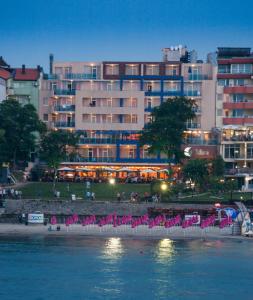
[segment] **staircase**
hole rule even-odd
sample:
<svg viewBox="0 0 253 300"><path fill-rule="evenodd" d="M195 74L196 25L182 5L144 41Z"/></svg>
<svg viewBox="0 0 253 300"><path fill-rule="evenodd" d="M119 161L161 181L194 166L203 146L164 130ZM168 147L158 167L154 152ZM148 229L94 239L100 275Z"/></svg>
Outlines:
<svg viewBox="0 0 253 300"><path fill-rule="evenodd" d="M234 222L233 225L232 231L232 235L241 235L241 230L242 222L236 221L238 222Z"/></svg>
<svg viewBox="0 0 253 300"><path fill-rule="evenodd" d="M239 211L241 214L241 216L242 220L240 220L234 223L233 228L232 234L235 235L241 235L242 233L242 227L245 222L243 221L245 221L245 217L248 212L248 210L246 206L241 202L235 202L235 203L239 209Z"/></svg>

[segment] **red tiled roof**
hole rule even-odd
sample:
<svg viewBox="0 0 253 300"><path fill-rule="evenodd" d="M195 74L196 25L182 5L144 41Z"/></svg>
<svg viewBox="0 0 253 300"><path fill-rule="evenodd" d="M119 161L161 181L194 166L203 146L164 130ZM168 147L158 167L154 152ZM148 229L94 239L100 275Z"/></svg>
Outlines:
<svg viewBox="0 0 253 300"><path fill-rule="evenodd" d="M37 70L39 69L25 68L25 70L23 74L22 72L22 68L16 68L14 74L14 80L35 81L39 78L40 74L41 73Z"/></svg>
<svg viewBox="0 0 253 300"><path fill-rule="evenodd" d="M0 68L0 78L2 78L6 80L10 78L11 76L10 72L7 71L7 70Z"/></svg>

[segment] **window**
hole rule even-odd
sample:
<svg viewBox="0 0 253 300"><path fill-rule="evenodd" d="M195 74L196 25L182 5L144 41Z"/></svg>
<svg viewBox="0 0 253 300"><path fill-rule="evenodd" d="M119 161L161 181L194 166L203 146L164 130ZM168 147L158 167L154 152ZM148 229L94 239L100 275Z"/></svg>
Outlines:
<svg viewBox="0 0 253 300"><path fill-rule="evenodd" d="M68 74L72 73L72 67L67 67L63 68L64 70L64 74Z"/></svg>
<svg viewBox="0 0 253 300"><path fill-rule="evenodd" d="M235 94L231 95L232 97L232 102L236 103L239 102L244 102L244 95L242 94Z"/></svg>
<svg viewBox="0 0 253 300"><path fill-rule="evenodd" d="M91 122L93 123L97 123L97 116L93 114L91 114Z"/></svg>
<svg viewBox="0 0 253 300"><path fill-rule="evenodd" d="M218 79L218 86L229 86L229 80L227 79Z"/></svg>
<svg viewBox="0 0 253 300"><path fill-rule="evenodd" d="M165 74L171 76L175 76L179 74L179 69L178 65L166 65L165 70Z"/></svg>
<svg viewBox="0 0 253 300"><path fill-rule="evenodd" d="M106 67L106 75L119 75L119 65L117 64L108 64L104 67Z"/></svg>
<svg viewBox="0 0 253 300"><path fill-rule="evenodd" d="M127 64L126 67L125 71L125 75L139 75L139 65L129 64Z"/></svg>
<svg viewBox="0 0 253 300"><path fill-rule="evenodd" d="M222 101L223 99L223 94L219 94L221 93L217 94L217 99L218 101Z"/></svg>
<svg viewBox="0 0 253 300"><path fill-rule="evenodd" d="M151 65L146 65L146 75L159 75L159 65L155 65L149 64Z"/></svg>
<svg viewBox="0 0 253 300"><path fill-rule="evenodd" d="M244 113L245 112L241 109L237 109L232 111L232 116L235 117L242 117Z"/></svg>
<svg viewBox="0 0 253 300"><path fill-rule="evenodd" d="M128 158L133 159L134 159L136 155L135 156L136 152L135 148L130 148L128 152Z"/></svg>
<svg viewBox="0 0 253 300"><path fill-rule="evenodd" d="M147 108L152 108L152 98L147 98Z"/></svg>
<svg viewBox="0 0 253 300"><path fill-rule="evenodd" d="M45 97L43 99L43 104L44 106L48 106L48 99L49 98Z"/></svg>
<svg viewBox="0 0 253 300"><path fill-rule="evenodd" d="M48 114L43 114L43 121L48 121Z"/></svg>
<svg viewBox="0 0 253 300"><path fill-rule="evenodd" d="M253 144L248 144L247 147L247 158L253 158Z"/></svg>
<svg viewBox="0 0 253 300"><path fill-rule="evenodd" d="M138 115L135 114L131 115L131 123L137 123L137 116Z"/></svg>
<svg viewBox="0 0 253 300"><path fill-rule="evenodd" d="M222 111L222 109L217 109L217 116L222 116L223 109Z"/></svg>
<svg viewBox="0 0 253 300"><path fill-rule="evenodd" d="M106 123L112 123L112 114L108 114L107 116L106 114Z"/></svg>
<svg viewBox="0 0 253 300"><path fill-rule="evenodd" d="M231 67L231 72L234 74L248 74L252 73L252 64L232 64Z"/></svg>
<svg viewBox="0 0 253 300"><path fill-rule="evenodd" d="M225 158L229 159L230 158L234 159L235 158L240 158L240 145L232 144L228 144L230 145L225 145Z"/></svg>
<svg viewBox="0 0 253 300"><path fill-rule="evenodd" d="M244 79L234 79L232 82L232 86L244 86L244 82L245 84Z"/></svg>
<svg viewBox="0 0 253 300"><path fill-rule="evenodd" d="M230 65L219 65L218 68L218 73L230 73Z"/></svg>

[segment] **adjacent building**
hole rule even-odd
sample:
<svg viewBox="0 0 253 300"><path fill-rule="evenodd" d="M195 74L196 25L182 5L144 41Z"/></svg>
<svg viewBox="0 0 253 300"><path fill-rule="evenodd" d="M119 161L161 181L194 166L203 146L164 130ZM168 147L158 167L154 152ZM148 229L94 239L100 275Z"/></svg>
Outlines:
<svg viewBox="0 0 253 300"><path fill-rule="evenodd" d="M227 168L229 168L231 173L237 172L239 168L253 167L253 56L251 52L251 48L218 48L217 57L218 66L217 83L216 114L216 126L221 129L220 142L220 153L223 157L226 163Z"/></svg>
<svg viewBox="0 0 253 300"><path fill-rule="evenodd" d="M2 56L0 56L0 102L6 99L7 85L8 80L11 78L11 74L9 70L9 66L10 67L4 60Z"/></svg>
<svg viewBox="0 0 253 300"><path fill-rule="evenodd" d="M37 68L28 68L24 65L20 68L12 68L11 71L12 76L10 80L8 81L7 90L8 99L14 99L24 105L30 103L35 107L38 112L39 110L40 90L42 75L42 69L39 65Z"/></svg>

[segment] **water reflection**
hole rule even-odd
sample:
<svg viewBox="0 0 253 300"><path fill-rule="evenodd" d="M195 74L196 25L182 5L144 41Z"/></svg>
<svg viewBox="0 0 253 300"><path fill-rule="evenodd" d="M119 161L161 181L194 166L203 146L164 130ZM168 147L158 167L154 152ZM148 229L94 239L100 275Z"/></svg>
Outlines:
<svg viewBox="0 0 253 300"><path fill-rule="evenodd" d="M124 251L121 239L119 238L112 237L107 240L106 241L104 246L103 253L106 257L107 258L113 259L116 260L120 258L123 254Z"/></svg>
<svg viewBox="0 0 253 300"><path fill-rule="evenodd" d="M156 249L156 257L158 262L162 262L162 263L166 262L171 261L175 254L175 249L173 241L169 239L163 239L161 240L160 240Z"/></svg>

